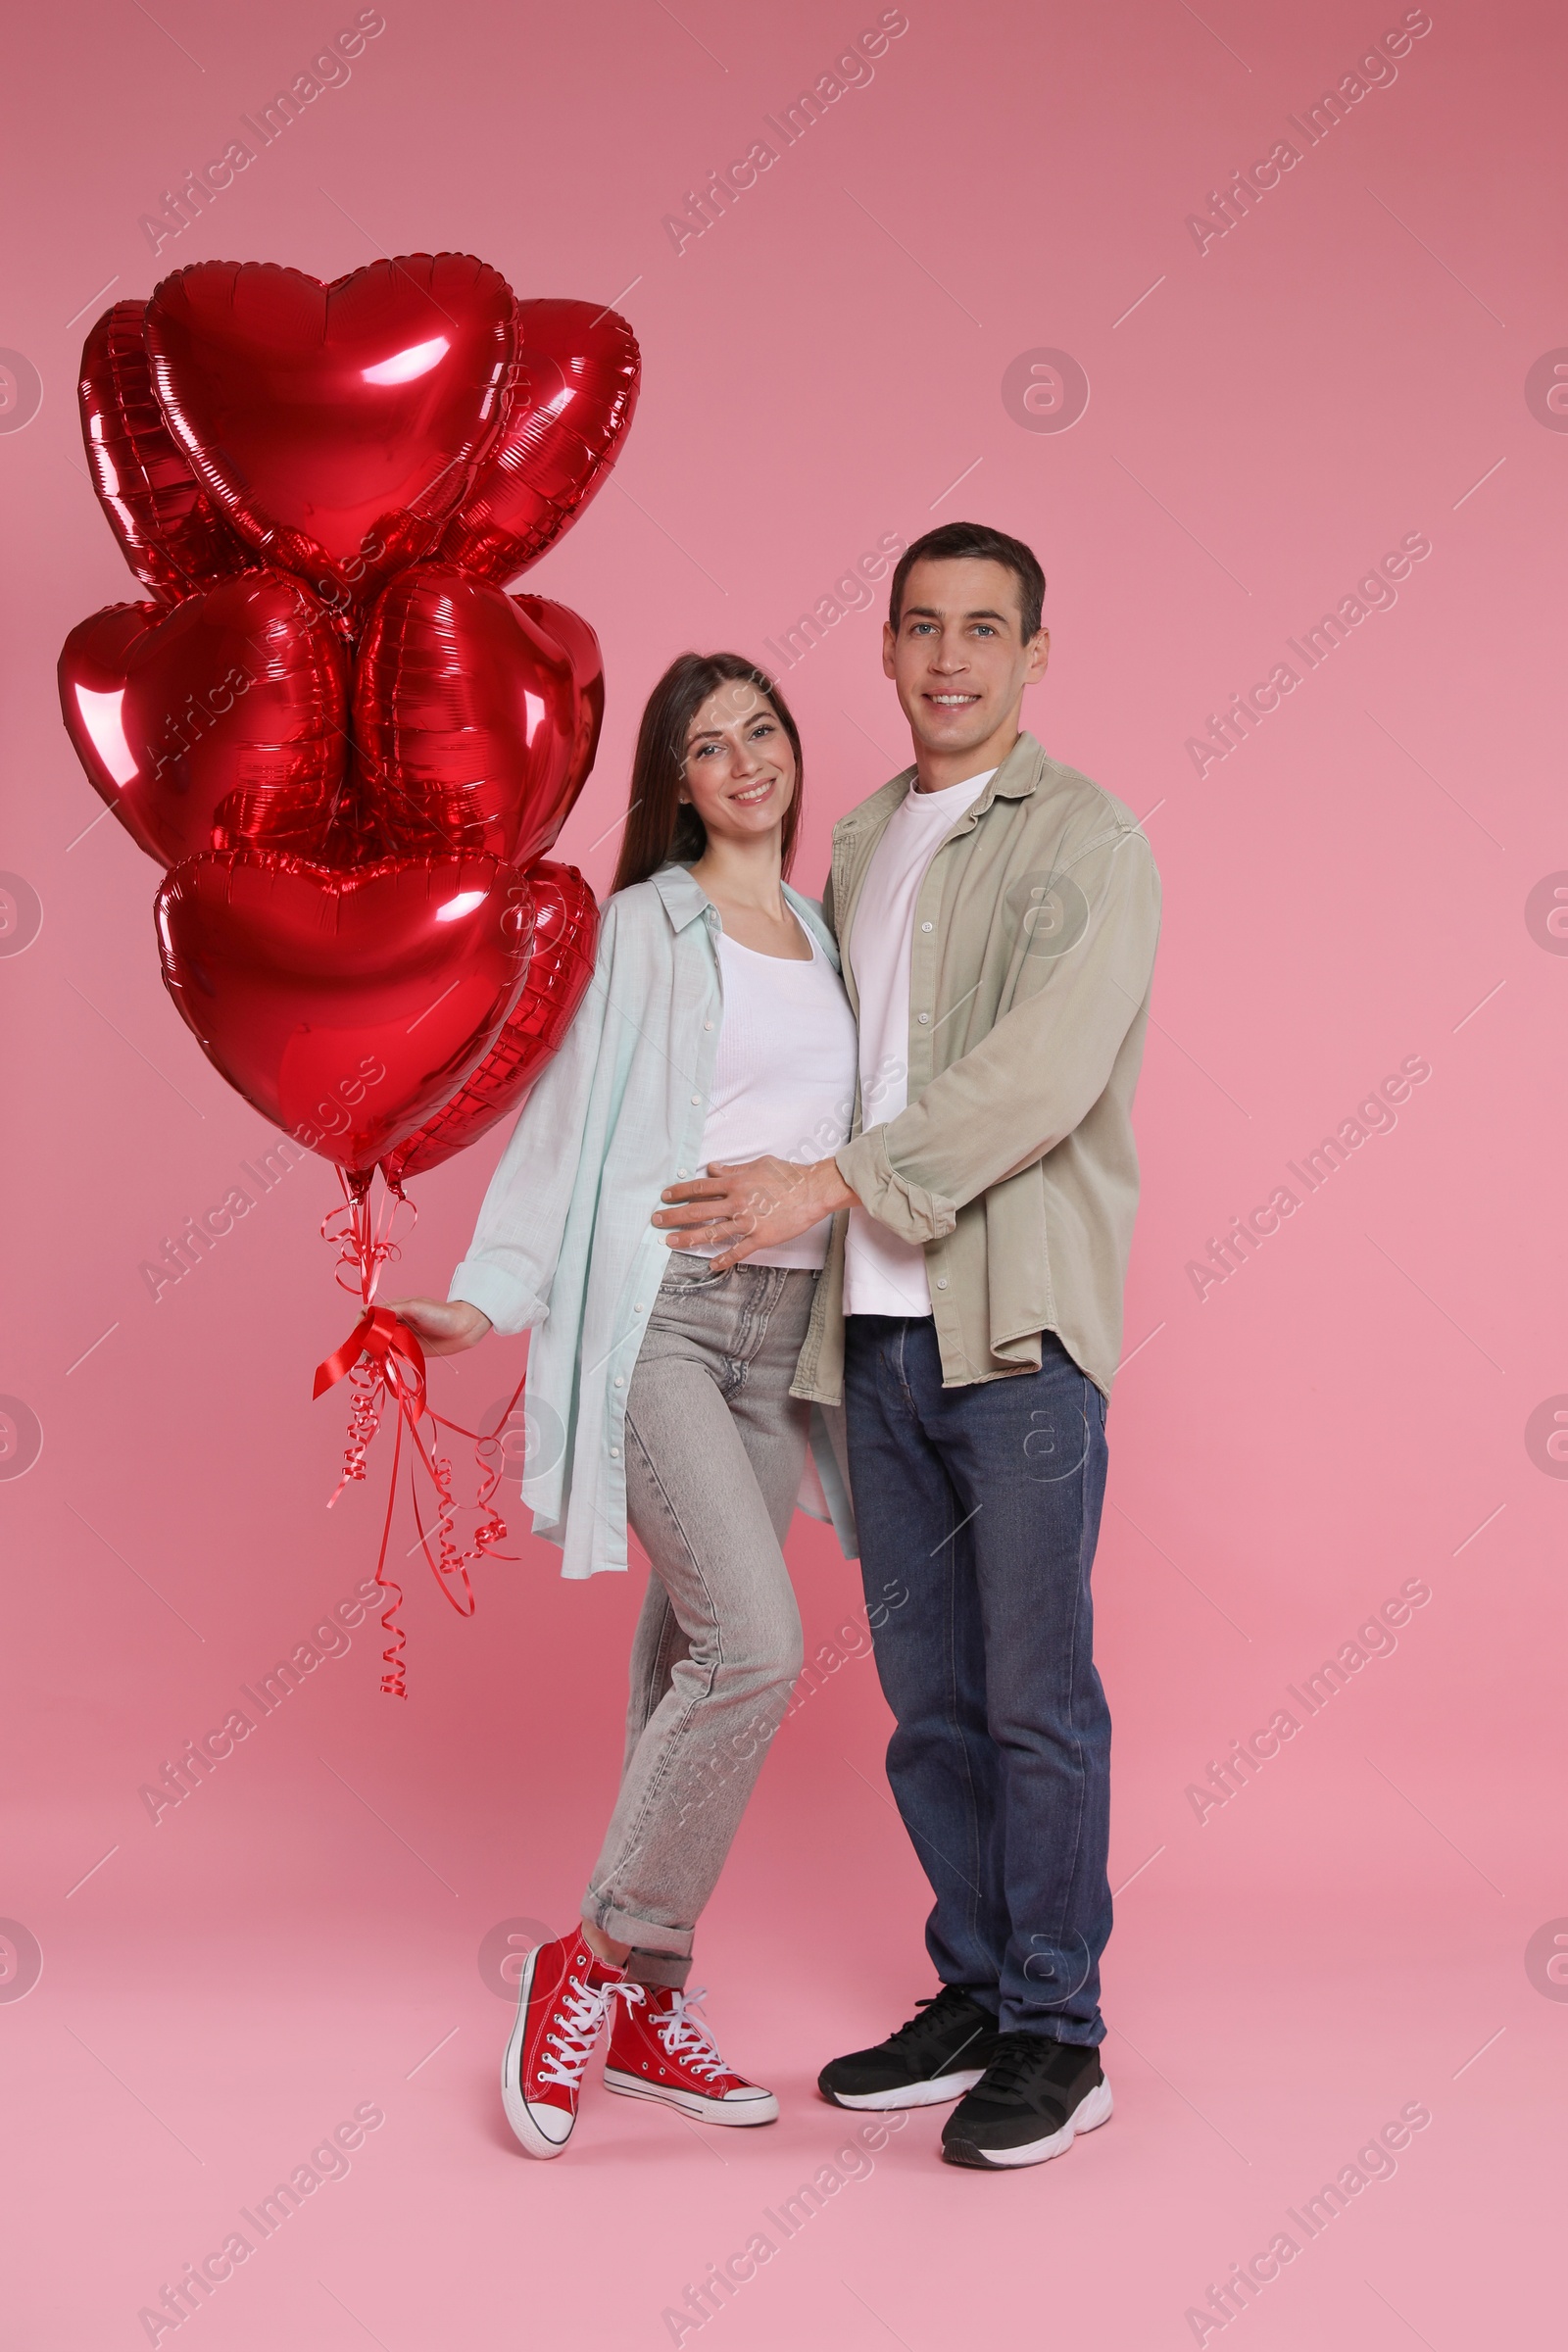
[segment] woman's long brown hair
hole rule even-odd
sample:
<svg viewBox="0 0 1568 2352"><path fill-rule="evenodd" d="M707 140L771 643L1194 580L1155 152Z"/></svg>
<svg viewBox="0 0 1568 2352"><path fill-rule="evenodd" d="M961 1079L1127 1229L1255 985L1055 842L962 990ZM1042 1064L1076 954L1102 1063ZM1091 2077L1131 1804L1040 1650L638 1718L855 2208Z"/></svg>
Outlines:
<svg viewBox="0 0 1568 2352"><path fill-rule="evenodd" d="M740 655L684 653L671 663L653 690L643 713L632 770L629 811L612 887L617 892L644 880L668 862L694 862L706 850L706 829L694 807L679 800L688 730L704 703L726 681L747 681L767 699L792 747L796 764L795 789L781 827L782 873L790 873L801 808L803 774L801 742L796 722L773 681L753 662Z"/></svg>

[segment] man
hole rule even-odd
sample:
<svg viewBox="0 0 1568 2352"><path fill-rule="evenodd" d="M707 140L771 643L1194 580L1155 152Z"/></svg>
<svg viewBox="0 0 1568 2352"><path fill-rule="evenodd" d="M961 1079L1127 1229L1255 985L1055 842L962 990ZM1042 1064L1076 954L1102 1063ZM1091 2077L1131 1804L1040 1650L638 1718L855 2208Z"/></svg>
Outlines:
<svg viewBox="0 0 1568 2352"><path fill-rule="evenodd" d="M1022 695L1047 669L1043 572L1028 547L989 527L955 522L913 543L895 569L882 656L913 736L914 762L836 826L827 899L859 1029L859 1104L852 1141L805 1168L767 1159L669 1188L657 1218L674 1244L722 1243L721 1269L835 1214L834 1236L793 1393L844 1407L866 1594L908 1591L899 1610L873 1609L878 1672L896 1726L887 1756L893 1793L936 1897L925 1939L943 1989L883 2043L828 2064L819 2087L843 2107L887 2108L954 2101L942 2152L959 2165L1008 2168L1054 2157L1112 2111L1100 2060L1099 1960L1108 1935L1108 1712L1092 1657L1090 1580L1105 1479L1105 1407L1121 1345L1121 1298L1139 1178L1129 1113L1142 1054L1159 914L1158 880L1147 842L1128 809L1019 732Z"/></svg>

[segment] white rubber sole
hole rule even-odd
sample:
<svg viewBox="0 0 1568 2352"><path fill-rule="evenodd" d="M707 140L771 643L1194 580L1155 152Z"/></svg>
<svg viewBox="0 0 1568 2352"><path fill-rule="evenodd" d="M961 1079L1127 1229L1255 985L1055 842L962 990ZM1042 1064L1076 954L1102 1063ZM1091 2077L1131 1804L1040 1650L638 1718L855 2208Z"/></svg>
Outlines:
<svg viewBox="0 0 1568 2352"><path fill-rule="evenodd" d="M864 2094L823 2093L830 2103L842 2108L858 2111L879 2111L924 2107L956 2101L981 2080L984 2069L976 2068L971 2070L960 2070L924 2082L919 2082L894 2089Z"/></svg>
<svg viewBox="0 0 1568 2352"><path fill-rule="evenodd" d="M770 2123L778 2119L779 2103L771 2092L744 2101L717 2100L669 2086L651 2084L641 2078L606 2066L603 2078L606 2089L613 2093L665 2104L693 2120L728 2127L752 2127Z"/></svg>
<svg viewBox="0 0 1568 2352"><path fill-rule="evenodd" d="M525 2151L535 2158L548 2159L561 2155L568 2142L575 2119L570 2119L565 2135L559 2141L553 2140L535 2124L520 2086L522 2050L530 1989L539 1946L528 1954L521 1974L517 2011L502 2061L501 2082L504 2111L511 2129Z"/></svg>
<svg viewBox="0 0 1568 2352"><path fill-rule="evenodd" d="M1102 2081L1085 2097L1066 2124L1057 2132L1032 2143L1006 2150L974 2149L973 2153L986 2166L1005 2169L1034 2165L1064 2154L1079 2133L1095 2130L1110 2119L1113 2112L1113 2099L1108 2082ZM956 2160L975 2169L971 2157Z"/></svg>

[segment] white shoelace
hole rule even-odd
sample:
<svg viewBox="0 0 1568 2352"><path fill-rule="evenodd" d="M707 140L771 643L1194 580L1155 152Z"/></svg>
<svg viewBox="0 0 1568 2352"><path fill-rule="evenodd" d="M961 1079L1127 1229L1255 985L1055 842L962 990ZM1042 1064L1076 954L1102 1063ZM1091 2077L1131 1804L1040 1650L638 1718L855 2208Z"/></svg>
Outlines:
<svg viewBox="0 0 1568 2352"><path fill-rule="evenodd" d="M565 1988L559 1998L554 2015L562 2030L545 2034L545 2050L536 2069L538 2081L574 2089L601 2032L611 2000L618 1994L636 2003L647 1997L642 1986L620 1979L594 1988L574 1976L568 1976Z"/></svg>
<svg viewBox="0 0 1568 2352"><path fill-rule="evenodd" d="M668 2053L697 2074L710 2080L732 2072L721 2058L706 2022L692 2013L705 1996L706 1987L698 1987L687 1993L675 1988L667 2016L654 2020L660 2039Z"/></svg>

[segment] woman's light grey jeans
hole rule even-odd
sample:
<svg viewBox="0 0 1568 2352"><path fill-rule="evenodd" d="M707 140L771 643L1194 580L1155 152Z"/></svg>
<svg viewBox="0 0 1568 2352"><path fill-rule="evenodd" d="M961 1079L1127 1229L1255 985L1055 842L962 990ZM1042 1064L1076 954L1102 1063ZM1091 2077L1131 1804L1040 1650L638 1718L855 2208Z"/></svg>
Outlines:
<svg viewBox="0 0 1568 2352"><path fill-rule="evenodd" d="M781 1546L792 1518L808 1442L809 1406L788 1396L810 1312L815 1277L810 1271L743 1265L715 1277L704 1257L672 1251L631 1379L625 1413L628 1518L653 1566L632 1650L626 1749L619 1794L583 1904L583 1919L632 1949L627 1974L647 1984L681 1986L688 1977L696 1922L715 1884L803 1661L802 1624Z"/></svg>

